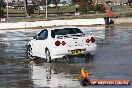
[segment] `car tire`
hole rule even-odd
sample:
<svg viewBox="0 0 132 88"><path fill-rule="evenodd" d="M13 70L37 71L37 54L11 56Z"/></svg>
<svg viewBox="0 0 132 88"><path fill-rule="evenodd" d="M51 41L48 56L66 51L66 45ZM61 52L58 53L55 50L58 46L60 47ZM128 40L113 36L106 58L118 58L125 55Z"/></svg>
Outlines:
<svg viewBox="0 0 132 88"><path fill-rule="evenodd" d="M29 45L28 44L27 50L27 54L28 58L32 60L37 59L35 58L37 57L33 56L32 47Z"/></svg>
<svg viewBox="0 0 132 88"><path fill-rule="evenodd" d="M45 53L47 62L50 63L51 63L51 60L50 51L47 49Z"/></svg>

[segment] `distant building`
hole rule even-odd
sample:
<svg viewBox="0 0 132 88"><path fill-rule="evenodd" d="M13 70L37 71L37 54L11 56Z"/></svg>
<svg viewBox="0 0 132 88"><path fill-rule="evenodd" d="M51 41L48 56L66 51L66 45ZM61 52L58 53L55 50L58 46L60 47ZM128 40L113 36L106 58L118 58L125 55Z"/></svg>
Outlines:
<svg viewBox="0 0 132 88"><path fill-rule="evenodd" d="M96 2L101 3L105 3L107 2L119 4L123 3L121 4L126 3L128 3L128 0L92 0L94 4L95 3L98 3Z"/></svg>
<svg viewBox="0 0 132 88"><path fill-rule="evenodd" d="M114 6L127 5L128 4L128 0L108 0L106 1L111 1L112 2Z"/></svg>
<svg viewBox="0 0 132 88"><path fill-rule="evenodd" d="M114 3L122 3L120 2L124 3L127 3L129 1L127 0L104 0L107 1L112 1Z"/></svg>

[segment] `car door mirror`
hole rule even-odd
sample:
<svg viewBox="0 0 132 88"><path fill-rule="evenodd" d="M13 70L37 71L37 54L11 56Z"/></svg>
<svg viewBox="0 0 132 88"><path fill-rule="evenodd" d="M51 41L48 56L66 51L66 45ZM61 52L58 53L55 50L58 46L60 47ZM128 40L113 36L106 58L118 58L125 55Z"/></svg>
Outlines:
<svg viewBox="0 0 132 88"><path fill-rule="evenodd" d="M38 36L32 36L34 37L32 38L37 40L38 38Z"/></svg>

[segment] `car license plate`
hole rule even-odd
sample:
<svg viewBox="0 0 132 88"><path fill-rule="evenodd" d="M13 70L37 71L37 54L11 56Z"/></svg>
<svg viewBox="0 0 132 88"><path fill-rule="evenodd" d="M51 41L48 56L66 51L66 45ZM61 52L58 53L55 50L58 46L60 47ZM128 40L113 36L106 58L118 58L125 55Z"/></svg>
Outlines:
<svg viewBox="0 0 132 88"><path fill-rule="evenodd" d="M82 54L82 50L73 50L71 51L73 55L75 55Z"/></svg>

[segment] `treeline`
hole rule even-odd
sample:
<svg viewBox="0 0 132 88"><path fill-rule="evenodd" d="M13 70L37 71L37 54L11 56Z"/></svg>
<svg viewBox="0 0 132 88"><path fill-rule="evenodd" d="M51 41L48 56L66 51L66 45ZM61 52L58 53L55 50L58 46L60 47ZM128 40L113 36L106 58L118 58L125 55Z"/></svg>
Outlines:
<svg viewBox="0 0 132 88"><path fill-rule="evenodd" d="M53 4L55 5L55 7L58 11L59 13L60 7L57 5L59 4L61 0L31 0L31 2L30 2L27 0L21 1L17 1L17 2L14 0L11 1L13 2L7 3L11 6L16 6L14 5L22 6L26 8L25 10L25 14L28 16L30 16L35 13L35 11L36 9L39 16L41 13L40 6L41 6L45 7L46 5ZM102 4L98 4L94 2L92 1L94 0L71 0L71 4L73 7L74 9L75 7L75 12L89 13L91 11L97 12L97 11L101 12L105 12L105 6ZM3 17L4 15L3 8L7 7L6 6L5 0L0 0L0 17ZM66 1L65 2L66 4ZM76 6L77 5L79 6Z"/></svg>

